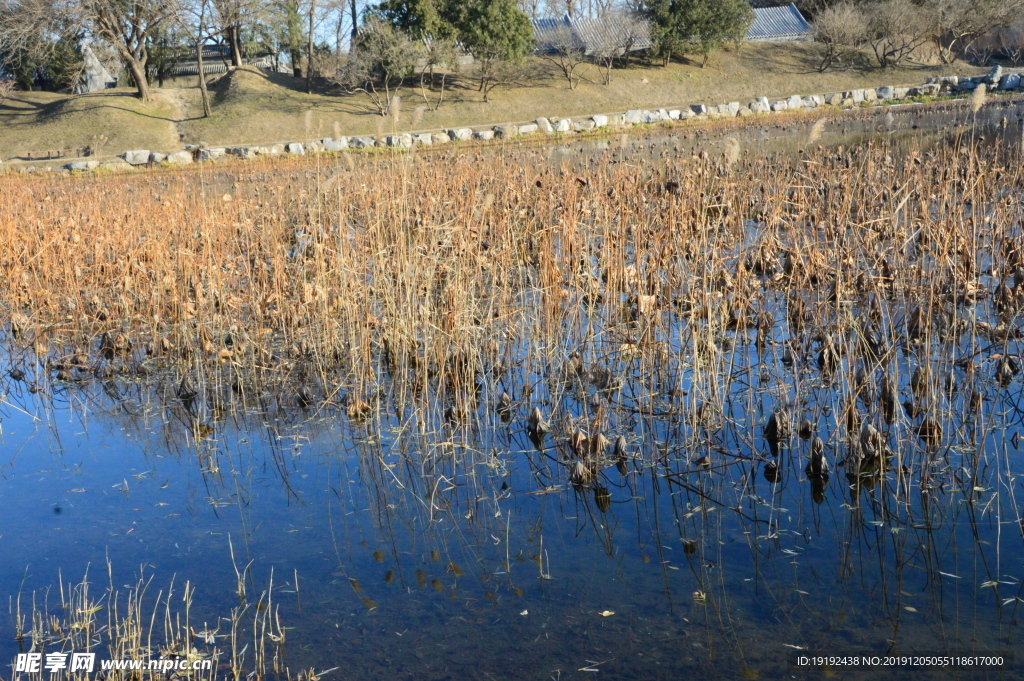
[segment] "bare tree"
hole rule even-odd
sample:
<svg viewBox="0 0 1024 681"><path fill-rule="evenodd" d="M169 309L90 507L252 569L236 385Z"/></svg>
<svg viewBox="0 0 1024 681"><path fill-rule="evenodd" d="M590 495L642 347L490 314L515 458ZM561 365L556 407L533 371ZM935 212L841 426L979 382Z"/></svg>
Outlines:
<svg viewBox="0 0 1024 681"><path fill-rule="evenodd" d="M1024 14L1024 0L927 0L921 9L927 18L930 37L938 49L940 57L945 63L951 63L955 58L957 53L965 54L970 52L974 42L994 29L1011 25Z"/></svg>
<svg viewBox="0 0 1024 681"><path fill-rule="evenodd" d="M519 8L532 19L537 19L541 13L541 8L544 3L543 0L519 0Z"/></svg>
<svg viewBox="0 0 1024 681"><path fill-rule="evenodd" d="M203 59L203 48L207 41L221 34L224 29L210 29L210 16L213 12L212 0L196 0L188 6L188 12L191 16L191 21L185 22L191 29L189 33L190 42L195 46L197 63L197 84L200 90L204 113L204 117L210 117L212 113L210 99L207 87L205 67Z"/></svg>
<svg viewBox="0 0 1024 681"><path fill-rule="evenodd" d="M0 0L0 71L23 87L31 89L39 64L66 61L68 47L78 44L82 32L79 14L70 7L65 7L62 0ZM77 81L77 76L68 72L68 77Z"/></svg>
<svg viewBox="0 0 1024 681"><path fill-rule="evenodd" d="M887 0L868 5L863 12L869 17L868 28L868 42L872 48L879 66L883 68L900 66L918 49L930 40L930 33L928 23L922 12L909 0Z"/></svg>
<svg viewBox="0 0 1024 681"><path fill-rule="evenodd" d="M443 38L431 37L423 42L422 55L422 67L420 73L420 90L429 110L437 110L443 102L447 77L459 70L459 63L460 53L454 41ZM440 72L438 95L436 101L432 103L427 91L433 91L435 86L437 72Z"/></svg>
<svg viewBox="0 0 1024 681"><path fill-rule="evenodd" d="M406 35L389 24L380 20L371 18L367 20L359 34L355 50L350 53L348 61L333 80L348 91L365 93L380 116L388 116L402 82L412 71L418 59L420 47Z"/></svg>
<svg viewBox="0 0 1024 681"><path fill-rule="evenodd" d="M241 42L240 34L242 29L243 17L249 4L248 0L214 0L214 7L221 26L220 30L228 44L230 51L231 66L238 67L242 65ZM207 16L208 23L212 23L211 17Z"/></svg>
<svg viewBox="0 0 1024 681"><path fill-rule="evenodd" d="M628 63L630 54L648 32L647 24L634 12L613 8L598 17L602 30L592 37L593 44L588 45L589 56L604 69L604 85L611 84L612 70L616 59L623 58Z"/></svg>
<svg viewBox="0 0 1024 681"><path fill-rule="evenodd" d="M565 23L544 35L545 43L542 57L559 68L568 83L571 90L575 90L582 79L587 66L585 45L569 24Z"/></svg>
<svg viewBox="0 0 1024 681"><path fill-rule="evenodd" d="M545 4L547 5L549 16L566 16L573 18L579 15L582 0L547 0Z"/></svg>
<svg viewBox="0 0 1024 681"><path fill-rule="evenodd" d="M147 42L151 33L163 23L172 21L179 17L181 6L177 0L82 0L80 10L82 25L95 35L111 44L125 68L131 75L139 97L145 102L152 98L146 75L146 63L148 59Z"/></svg>
<svg viewBox="0 0 1024 681"><path fill-rule="evenodd" d="M1020 27L1007 27L999 30L997 40L1000 51L1010 60L1012 65L1016 66L1020 65L1024 56L1024 43Z"/></svg>
<svg viewBox="0 0 1024 681"><path fill-rule="evenodd" d="M851 2L843 2L825 9L816 16L812 24L815 39L825 47L818 71L824 72L837 61L841 61L850 50L863 44L868 36L868 18L860 8Z"/></svg>
<svg viewBox="0 0 1024 681"><path fill-rule="evenodd" d="M490 93L499 87L512 85L522 81L526 73L523 63L499 59L480 61L480 77L481 81L479 91L483 93L483 101L488 103Z"/></svg>

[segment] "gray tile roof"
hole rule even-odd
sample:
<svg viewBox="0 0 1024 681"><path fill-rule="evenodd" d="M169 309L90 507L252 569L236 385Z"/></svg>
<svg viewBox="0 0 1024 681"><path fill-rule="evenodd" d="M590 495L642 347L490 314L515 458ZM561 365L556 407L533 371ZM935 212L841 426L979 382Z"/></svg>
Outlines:
<svg viewBox="0 0 1024 681"><path fill-rule="evenodd" d="M647 21L624 14L600 19L578 18L571 19L567 16L557 19L532 19L537 51L542 53L555 51L556 47L570 40L576 45L583 48L588 55L609 50L616 51L620 54L626 50L633 51L652 48Z"/></svg>
<svg viewBox="0 0 1024 681"><path fill-rule="evenodd" d="M569 41L583 48L587 54L599 53L608 49L617 50L620 55L627 47L631 51L653 48L648 21L627 13L599 19L585 18L541 18L532 20L537 52L550 53ZM745 37L746 41L790 41L811 39L812 32L809 24L793 3L788 6L753 8L755 18Z"/></svg>
<svg viewBox="0 0 1024 681"><path fill-rule="evenodd" d="M746 36L746 41L779 41L808 40L811 36L811 27L794 4L782 7L753 8L756 17Z"/></svg>
<svg viewBox="0 0 1024 681"><path fill-rule="evenodd" d="M628 44L630 51L652 48L653 44L651 40L648 23L640 18L624 15L605 19L582 18L571 20L577 33L582 39L587 48L588 52L603 48L623 48Z"/></svg>

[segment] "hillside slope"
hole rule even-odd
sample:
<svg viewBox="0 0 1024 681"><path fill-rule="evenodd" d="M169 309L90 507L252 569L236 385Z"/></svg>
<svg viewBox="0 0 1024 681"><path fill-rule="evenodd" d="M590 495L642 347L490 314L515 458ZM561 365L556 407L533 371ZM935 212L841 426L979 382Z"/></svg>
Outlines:
<svg viewBox="0 0 1024 681"><path fill-rule="evenodd" d="M867 57L844 71L816 72L818 45L803 43L747 43L739 51L725 50L715 55L708 68L675 63L665 67L636 63L625 69L615 69L610 85L602 84L602 73L595 65L588 68L585 81L572 91L553 65L538 58L528 59L520 85L493 91L490 102L484 102L476 87L472 65L453 80L439 111L427 110L419 87L402 88L399 118L384 119L375 113L364 94L348 94L323 83L314 94L305 94L305 80L246 67L209 80L214 115L203 119L200 95L193 79L182 79L178 87L156 90L157 102L144 106L124 88L74 97L52 93L18 92L0 106L0 155L9 159L30 150L99 145L104 153L114 154L133 148L168 150L203 141L212 145L259 144L329 136L337 129L344 135L386 133L394 130L418 130L530 120L539 116L568 116L697 103L747 102L758 96L780 98L794 93L809 94L889 84L917 84L936 74L976 74L985 70L962 63L881 70L870 67Z"/></svg>

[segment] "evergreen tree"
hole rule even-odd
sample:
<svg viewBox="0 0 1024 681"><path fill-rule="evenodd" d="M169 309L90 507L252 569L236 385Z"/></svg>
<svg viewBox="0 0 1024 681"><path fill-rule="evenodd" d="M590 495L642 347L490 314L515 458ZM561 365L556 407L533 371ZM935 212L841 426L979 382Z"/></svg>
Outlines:
<svg viewBox="0 0 1024 681"><path fill-rule="evenodd" d="M738 43L743 40L754 18L754 12L746 0L691 0L683 4L686 6L684 24L687 28L686 37L691 50L702 57L701 67L706 66L711 54L719 49L726 42Z"/></svg>
<svg viewBox="0 0 1024 681"><path fill-rule="evenodd" d="M667 65L673 54L682 51L684 41L677 18L679 11L679 0L650 0L645 3L643 14L650 22L651 39L653 44L652 54L663 59L663 65Z"/></svg>
<svg viewBox="0 0 1024 681"><path fill-rule="evenodd" d="M454 19L460 40L477 60L483 61L496 59L511 62L519 62L533 50L534 42L532 25L528 16L519 9L517 0L468 0L453 7L449 15Z"/></svg>
<svg viewBox="0 0 1024 681"><path fill-rule="evenodd" d="M701 55L702 67L706 65L711 54L727 42L741 42L754 19L753 10L745 0L649 0L646 4L644 15L650 20L655 53L667 64L672 54L689 52Z"/></svg>
<svg viewBox="0 0 1024 681"><path fill-rule="evenodd" d="M528 16L520 10L517 0L468 0L453 5L449 14L457 30L459 40L480 64L481 82L481 91L487 92L489 83L495 78L503 65L520 63L534 48L534 39L532 25Z"/></svg>
<svg viewBox="0 0 1024 681"><path fill-rule="evenodd" d="M386 0L368 10L369 14L385 21L404 32L414 39L421 39L425 37L444 38L451 37L456 30L448 20L449 11L446 3L441 0Z"/></svg>

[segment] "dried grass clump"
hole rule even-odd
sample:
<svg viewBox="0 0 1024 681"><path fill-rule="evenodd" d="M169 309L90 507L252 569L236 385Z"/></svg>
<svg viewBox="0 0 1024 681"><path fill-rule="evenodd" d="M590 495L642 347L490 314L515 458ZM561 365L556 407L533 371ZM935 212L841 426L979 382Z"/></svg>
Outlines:
<svg viewBox="0 0 1024 681"><path fill-rule="evenodd" d="M239 574L239 604L231 609L230 617L216 617L196 600L196 587L187 581L179 590L173 582L165 589L155 588L152 577L140 572L134 583L121 588L115 586L113 565L107 563L106 587L97 588L87 572L78 583L59 581L56 599L49 588L40 593L20 594L10 600L10 613L20 651L34 653L95 653L94 673L111 680L167 678L168 672L157 669L101 669L102 661L140 661L144 668L152 661L165 660L196 666L173 671L174 678L208 681L224 677L219 672L225 668L232 679L264 679L289 675L284 663L285 629L282 625L278 606L272 602L273 579L254 604L245 598L245 574ZM90 675L69 665L62 669L25 674L30 681L84 679Z"/></svg>

